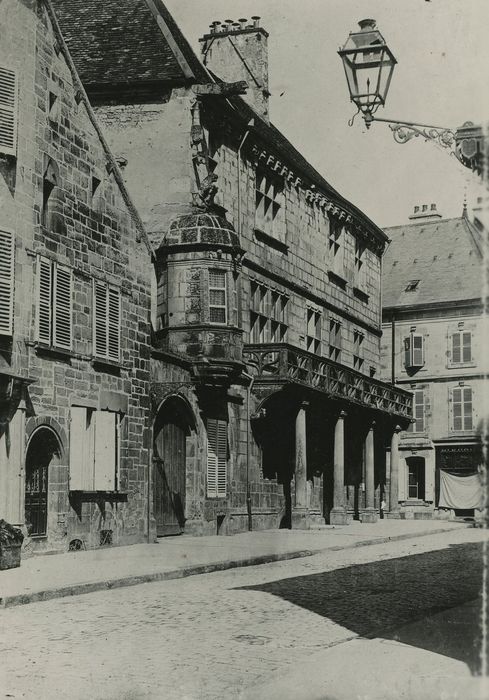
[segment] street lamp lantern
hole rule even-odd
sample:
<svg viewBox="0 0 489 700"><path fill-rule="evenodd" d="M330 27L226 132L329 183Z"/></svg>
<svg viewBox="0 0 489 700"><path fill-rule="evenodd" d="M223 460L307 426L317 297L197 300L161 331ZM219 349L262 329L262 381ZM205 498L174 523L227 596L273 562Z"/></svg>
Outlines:
<svg viewBox="0 0 489 700"><path fill-rule="evenodd" d="M386 43L382 35L376 28L376 21L368 18L359 22L360 31L350 33L345 45L338 52L342 60L347 80L350 98L362 113L368 129L373 119L373 115L380 105L384 106L395 65L397 61Z"/></svg>

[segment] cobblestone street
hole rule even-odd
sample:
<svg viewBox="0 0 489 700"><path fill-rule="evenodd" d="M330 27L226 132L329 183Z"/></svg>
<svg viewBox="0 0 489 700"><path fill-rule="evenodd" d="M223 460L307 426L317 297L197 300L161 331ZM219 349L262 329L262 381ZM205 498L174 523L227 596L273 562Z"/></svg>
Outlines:
<svg viewBox="0 0 489 700"><path fill-rule="evenodd" d="M236 698L245 690L293 667L320 650L357 637L381 636L422 647L423 643L412 634L404 640L399 626L469 602L480 596L482 571L481 546L483 531L466 529L421 538L326 553L300 559L85 595L1 610L1 656L0 685L2 697L27 698L158 698L193 699ZM459 645L430 642L430 650L462 660L476 673L478 629L473 625L471 639L459 629Z"/></svg>

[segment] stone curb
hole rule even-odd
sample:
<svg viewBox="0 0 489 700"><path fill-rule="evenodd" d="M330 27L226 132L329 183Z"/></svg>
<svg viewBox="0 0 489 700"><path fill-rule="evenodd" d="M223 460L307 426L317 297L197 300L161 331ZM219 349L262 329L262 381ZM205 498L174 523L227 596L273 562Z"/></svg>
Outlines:
<svg viewBox="0 0 489 700"><path fill-rule="evenodd" d="M335 551L410 539L452 531L454 528L438 528L433 530L369 539L343 545L333 545L313 550L302 550L273 554L260 555L236 560L225 560L204 564L179 568L172 570L123 577L110 580L76 584L22 594L4 596L0 598L0 608L4 608L78 595L153 582L170 580L242 567L252 566L311 556L326 551Z"/></svg>

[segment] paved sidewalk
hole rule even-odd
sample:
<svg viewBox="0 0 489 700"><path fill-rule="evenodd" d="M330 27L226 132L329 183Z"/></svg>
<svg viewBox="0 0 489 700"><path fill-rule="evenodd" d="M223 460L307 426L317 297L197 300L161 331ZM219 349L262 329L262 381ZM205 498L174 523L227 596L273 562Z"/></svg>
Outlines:
<svg viewBox="0 0 489 700"><path fill-rule="evenodd" d="M154 543L31 557L23 560L19 568L0 572L0 607L4 607L154 581L172 579L221 570L307 556L327 550L337 550L434 534L467 527L465 523L433 521L382 520L374 524L353 523L345 527L326 526L317 530L273 530L226 536L191 537L185 536L163 538Z"/></svg>

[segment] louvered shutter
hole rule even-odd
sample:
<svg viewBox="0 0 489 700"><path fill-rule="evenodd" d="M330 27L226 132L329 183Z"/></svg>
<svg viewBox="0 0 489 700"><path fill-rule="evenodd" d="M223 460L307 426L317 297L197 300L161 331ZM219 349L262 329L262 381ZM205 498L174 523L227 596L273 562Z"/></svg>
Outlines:
<svg viewBox="0 0 489 700"><path fill-rule="evenodd" d="M463 421L462 416L462 412L463 408L462 403L462 388L453 388L452 391L452 428L454 431L458 431L462 430Z"/></svg>
<svg viewBox="0 0 489 700"><path fill-rule="evenodd" d="M412 366L411 355L411 339L412 338L408 337L404 339L404 361L405 367L409 367Z"/></svg>
<svg viewBox="0 0 489 700"><path fill-rule="evenodd" d="M120 311L121 303L119 290L108 287L108 308L107 337L108 358L118 362L120 358L120 318L121 314Z"/></svg>
<svg viewBox="0 0 489 700"><path fill-rule="evenodd" d="M424 363L424 339L422 335L412 335L412 367L421 367Z"/></svg>
<svg viewBox="0 0 489 700"><path fill-rule="evenodd" d="M70 476L69 487L71 491L89 491L93 490L93 435L91 421L90 419L93 412L85 407L80 407L72 406L70 413L70 459L69 472Z"/></svg>
<svg viewBox="0 0 489 700"><path fill-rule="evenodd" d="M0 335L12 335L13 331L13 309L14 287L14 236L9 232L0 231Z"/></svg>
<svg viewBox="0 0 489 700"><path fill-rule="evenodd" d="M469 387L463 387L463 430L472 430L473 426L473 412L472 389Z"/></svg>
<svg viewBox="0 0 489 700"><path fill-rule="evenodd" d="M107 289L104 283L94 280L94 314L93 323L94 325L93 334L94 354L99 357L106 358L107 354Z"/></svg>
<svg viewBox="0 0 489 700"><path fill-rule="evenodd" d="M217 497L226 497L227 493L227 430L228 426L227 422L221 420L217 422L217 491Z"/></svg>
<svg viewBox="0 0 489 700"><path fill-rule="evenodd" d="M207 497L214 498L217 496L217 484L218 462L217 437L217 420L208 418L207 421Z"/></svg>
<svg viewBox="0 0 489 700"><path fill-rule="evenodd" d="M116 413L107 411L98 411L94 413L95 420L94 465L94 489L97 491L113 491L115 488L116 462L116 453L117 449L116 440L116 421L118 417Z"/></svg>
<svg viewBox="0 0 489 700"><path fill-rule="evenodd" d="M471 332L462 332L462 362L471 362L472 358L471 346L471 342L472 336Z"/></svg>
<svg viewBox="0 0 489 700"><path fill-rule="evenodd" d="M39 342L50 345L52 336L52 302L53 280L53 266L50 260L42 257L38 257L38 268L37 272L38 288L38 302L37 325L37 338Z"/></svg>
<svg viewBox="0 0 489 700"><path fill-rule="evenodd" d="M54 318L53 341L53 345L60 348L70 350L72 346L72 272L70 268L56 265L54 272L54 293L53 314Z"/></svg>
<svg viewBox="0 0 489 700"><path fill-rule="evenodd" d="M452 363L461 363L461 346L460 339L461 341L460 333L459 332L452 334Z"/></svg>
<svg viewBox="0 0 489 700"><path fill-rule="evenodd" d="M0 67L0 153L16 156L17 124L17 92L16 75L14 71Z"/></svg>

